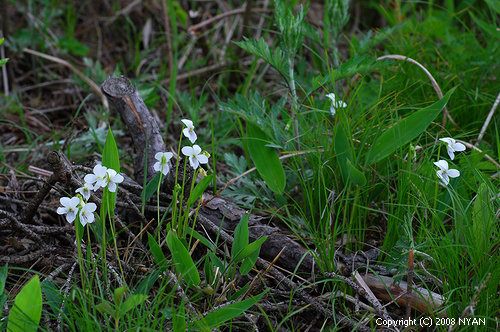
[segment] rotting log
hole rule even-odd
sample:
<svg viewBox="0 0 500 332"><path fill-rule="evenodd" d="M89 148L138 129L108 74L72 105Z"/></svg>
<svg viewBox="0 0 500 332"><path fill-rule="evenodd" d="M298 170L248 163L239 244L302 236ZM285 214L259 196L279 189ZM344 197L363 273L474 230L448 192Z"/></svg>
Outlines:
<svg viewBox="0 0 500 332"><path fill-rule="evenodd" d="M128 78L122 77L116 78L109 78L100 86L103 93L107 96L127 127L133 142L135 152L134 167L135 172L134 176L137 183L142 184L144 180L144 158L146 155L147 169L146 180L149 181L154 177L155 172L153 166L156 161L154 157L157 152L166 152L166 146L161 135L159 127L155 120L148 110L136 87ZM167 181L171 182L172 172L167 177Z"/></svg>
<svg viewBox="0 0 500 332"><path fill-rule="evenodd" d="M394 279L386 276L377 276L372 274L362 275L363 280L370 288L377 298L389 302L393 300L401 306L405 307L409 301L412 308L416 309L420 312L430 314L435 314L438 309L441 308L445 301L444 297L441 295L424 288L417 287L413 287L409 300L406 295L408 287L407 283L403 281L396 283Z"/></svg>

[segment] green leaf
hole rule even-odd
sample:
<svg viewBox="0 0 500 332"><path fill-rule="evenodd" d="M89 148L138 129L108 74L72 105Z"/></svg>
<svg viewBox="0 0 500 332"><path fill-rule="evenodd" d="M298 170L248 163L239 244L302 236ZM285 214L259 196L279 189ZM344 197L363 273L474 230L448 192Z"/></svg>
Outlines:
<svg viewBox="0 0 500 332"><path fill-rule="evenodd" d="M420 135L432 122L446 105L451 95L456 90L453 87L443 98L427 107L416 112L395 124L380 135L373 145L369 153L368 162L370 164L377 162L387 157L403 145Z"/></svg>
<svg viewBox="0 0 500 332"><path fill-rule="evenodd" d="M244 214L241 219L234 231L234 241L231 250L231 257L234 259L240 251L241 252L248 244L249 239L248 224L249 214Z"/></svg>
<svg viewBox="0 0 500 332"><path fill-rule="evenodd" d="M71 36L67 36L63 37L59 37L59 44L61 48L62 49L68 52L78 56L86 56L89 52L89 47L81 43L73 37Z"/></svg>
<svg viewBox="0 0 500 332"><path fill-rule="evenodd" d="M348 170L349 178L353 184L360 186L364 186L366 183L366 178L363 173L354 166L348 158L347 160L347 166Z"/></svg>
<svg viewBox="0 0 500 332"><path fill-rule="evenodd" d="M353 156L352 147L342 124L340 123L336 126L334 136L334 144L335 152L337 160L341 173L342 179L346 184L349 176L349 172L347 164L347 160L352 160Z"/></svg>
<svg viewBox="0 0 500 332"><path fill-rule="evenodd" d="M5 293L4 295L4 290L6 282L8 267L7 265L0 267L0 317L2 317L2 313L4 306L5 303L7 299L7 295ZM0 43L1 45L1 41L0 39Z"/></svg>
<svg viewBox="0 0 500 332"><path fill-rule="evenodd" d="M202 235L195 230L189 227L187 227L186 233L192 236L196 239L198 240L210 250L213 251L217 250L216 249L215 245L213 244L207 239Z"/></svg>
<svg viewBox="0 0 500 332"><path fill-rule="evenodd" d="M104 146L102 157L102 165L106 167L115 170L118 174L120 171L120 165L118 149L112 132L111 128L108 128L108 132ZM105 222L108 211L113 217L116 198L117 192L111 192L110 193L108 189L104 190L100 210L100 216L102 221ZM109 204L109 210L107 209Z"/></svg>
<svg viewBox="0 0 500 332"><path fill-rule="evenodd" d="M141 196L144 202L150 201L149 200L157 190L159 181L162 174L159 171L147 184L143 189Z"/></svg>
<svg viewBox="0 0 500 332"><path fill-rule="evenodd" d="M256 262L259 256L261 246L259 246L258 249L249 254L243 261L241 265L239 270L241 275L245 275L249 273L255 265Z"/></svg>
<svg viewBox="0 0 500 332"><path fill-rule="evenodd" d="M105 313L115 318L116 313L115 309L111 303L107 301L103 301L96 306L96 309L102 313Z"/></svg>
<svg viewBox="0 0 500 332"><path fill-rule="evenodd" d="M284 170L280 160L279 159L278 154L275 149L265 146L269 143L268 138L264 132L257 126L251 122L247 122L247 140L249 152L258 172L269 187L273 191L276 193L282 193L285 187L286 181Z"/></svg>
<svg viewBox="0 0 500 332"><path fill-rule="evenodd" d="M271 49L263 38L258 40L250 39L243 37L244 40L239 42L235 42L235 44L250 53L256 56L261 58L272 66L285 77L288 77L289 67L283 51L276 47L274 52L271 51Z"/></svg>
<svg viewBox="0 0 500 332"><path fill-rule="evenodd" d="M185 280L188 287L192 286L196 286L200 284L200 277L197 269L187 249L186 248L173 231L169 231L167 235L167 244L172 254L172 259L174 263L176 270L182 277Z"/></svg>
<svg viewBox="0 0 500 332"><path fill-rule="evenodd" d="M234 303L221 308L216 311L209 314L200 320L193 324L197 324L202 321L210 327L208 328L215 328L228 321L234 318L239 316L248 309L257 303L265 293L265 291L257 296L244 300L240 302Z"/></svg>
<svg viewBox="0 0 500 332"><path fill-rule="evenodd" d="M192 190L188 199L187 206L192 206L202 195L212 180L213 178L213 174L203 178Z"/></svg>
<svg viewBox="0 0 500 332"><path fill-rule="evenodd" d="M118 150L111 128L108 128L108 131L106 139L102 156L102 165L115 170L118 174L120 171L120 167L119 154Z"/></svg>
<svg viewBox="0 0 500 332"><path fill-rule="evenodd" d="M268 236L264 236L249 244L242 250L233 258L233 262L237 263L250 256L256 252L257 250L257 254L259 252L262 245L266 240Z"/></svg>
<svg viewBox="0 0 500 332"><path fill-rule="evenodd" d="M127 297L126 301L119 307L120 317L123 317L126 313L139 305L145 301L148 297L147 295L141 294L135 294Z"/></svg>
<svg viewBox="0 0 500 332"><path fill-rule="evenodd" d="M173 311L174 309L174 314L172 319L173 323L173 331L187 331L186 324L186 320L184 306L184 301L181 301L180 305L179 305L176 309L174 305Z"/></svg>
<svg viewBox="0 0 500 332"><path fill-rule="evenodd" d="M0 267L0 294L3 294L4 292L6 281L8 271L8 267L7 265ZM1 306L0 309L1 311Z"/></svg>
<svg viewBox="0 0 500 332"><path fill-rule="evenodd" d="M492 24L489 24L481 20L474 15L470 11L469 13L470 15L475 22L481 29L487 33L493 38L500 39L500 31L497 27Z"/></svg>
<svg viewBox="0 0 500 332"><path fill-rule="evenodd" d="M63 300L64 299L56 285L51 281L47 279L46 279L41 282L41 286L42 292L46 301L50 307L53 313L58 313L61 307Z"/></svg>
<svg viewBox="0 0 500 332"><path fill-rule="evenodd" d="M481 183L473 206L472 215L472 229L473 241L476 252L483 254L488 254L489 250L490 236L494 233L495 225L495 217L493 209L490 203L490 197L486 183Z"/></svg>
<svg viewBox="0 0 500 332"><path fill-rule="evenodd" d="M7 63L9 59L10 58L3 58L5 59L0 59L0 67Z"/></svg>
<svg viewBox="0 0 500 332"><path fill-rule="evenodd" d="M41 316L42 308L42 296L39 278L36 274L21 290L16 297L12 308L9 314L8 319L7 331L12 332L21 332L36 331L38 328Z"/></svg>
<svg viewBox="0 0 500 332"><path fill-rule="evenodd" d="M152 235L148 233L148 241L150 248L150 250L156 263L162 270L166 270L168 267L167 261L165 256L163 252Z"/></svg>
<svg viewBox="0 0 500 332"><path fill-rule="evenodd" d="M126 288L124 287L118 287L120 288L116 288L113 295L113 300L116 307L120 307L123 301L124 295Z"/></svg>

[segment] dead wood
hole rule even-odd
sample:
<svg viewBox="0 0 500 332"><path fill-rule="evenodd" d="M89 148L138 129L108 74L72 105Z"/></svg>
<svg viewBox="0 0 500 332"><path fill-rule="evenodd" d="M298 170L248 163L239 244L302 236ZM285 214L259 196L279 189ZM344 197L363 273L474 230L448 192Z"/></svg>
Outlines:
<svg viewBox="0 0 500 332"><path fill-rule="evenodd" d="M101 89L109 99L127 127L131 138L132 138L136 155L134 160L135 180L139 183L143 183L144 175L144 158L146 155L147 169L146 180L150 181L155 173L153 166L156 161L154 157L157 152L165 152L166 148L157 123L150 113L135 87L130 80L124 77L117 78L109 78L102 84ZM172 181L172 171L167 177L167 182Z"/></svg>
<svg viewBox="0 0 500 332"><path fill-rule="evenodd" d="M423 313L433 314L443 305L445 300L443 296L424 288L414 287L408 300L407 294L408 284L403 281L396 283L394 279L386 276L377 276L372 274L362 275L363 279L370 288L377 298L389 302L394 301L405 308L409 300L411 307Z"/></svg>

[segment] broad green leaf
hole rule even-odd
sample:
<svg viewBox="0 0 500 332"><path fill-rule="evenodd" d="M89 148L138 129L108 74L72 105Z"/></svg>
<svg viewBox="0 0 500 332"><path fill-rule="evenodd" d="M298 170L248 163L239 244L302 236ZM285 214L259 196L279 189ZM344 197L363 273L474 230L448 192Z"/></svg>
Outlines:
<svg viewBox="0 0 500 332"><path fill-rule="evenodd" d="M114 169L118 174L120 171L120 166L118 149L112 132L111 128L108 128L108 132L105 143L102 156L102 165L108 168ZM103 192L103 195L100 210L100 216L103 223L106 219L108 212L113 216L116 199L117 192L110 192L106 188ZM109 204L109 210L107 209Z"/></svg>
<svg viewBox="0 0 500 332"><path fill-rule="evenodd" d="M107 301L103 301L96 306L96 309L102 313L105 313L115 318L116 313L115 309L111 303Z"/></svg>
<svg viewBox="0 0 500 332"><path fill-rule="evenodd" d="M472 225L473 241L476 251L477 252L483 254L489 252L489 246L491 234L494 232L495 224L495 217L492 206L490 204L490 198L488 188L485 183L481 183L473 206L472 215Z"/></svg>
<svg viewBox="0 0 500 332"><path fill-rule="evenodd" d="M213 179L213 175L209 175L209 176L204 177L193 189L190 194L187 204L188 206L192 206L202 195L212 180Z"/></svg>
<svg viewBox="0 0 500 332"><path fill-rule="evenodd" d="M46 301L50 307L53 313L58 313L61 307L63 300L64 299L56 285L51 281L47 279L46 279L41 282L41 286L42 292Z"/></svg>
<svg viewBox="0 0 500 332"><path fill-rule="evenodd" d="M196 239L198 240L210 250L213 251L217 250L216 249L216 247L207 239L202 235L196 231L189 227L187 227L186 233L192 236Z"/></svg>
<svg viewBox="0 0 500 332"><path fill-rule="evenodd" d="M5 59L0 59L0 67L7 63L9 60L9 58L3 58Z"/></svg>
<svg viewBox="0 0 500 332"><path fill-rule="evenodd" d="M233 318L240 316L244 312L257 303L262 297L265 293L265 292L254 297L244 300L240 302L234 303L221 308L216 311L209 314L202 319L200 321L202 321L210 327L208 328L215 328L228 321ZM198 322L195 322L196 325L199 321Z"/></svg>
<svg viewBox="0 0 500 332"><path fill-rule="evenodd" d="M245 275L249 273L254 266L259 256L261 246L259 246L256 250L249 254L243 261L241 265L239 270L241 275Z"/></svg>
<svg viewBox="0 0 500 332"><path fill-rule="evenodd" d="M120 317L123 317L126 313L139 305L145 301L148 297L147 295L141 294L136 294L128 296L124 303L120 306L119 311L120 313Z"/></svg>
<svg viewBox="0 0 500 332"><path fill-rule="evenodd" d="M150 250L156 263L162 270L166 270L168 267L167 261L165 256L163 252L152 235L148 233L148 241L150 248Z"/></svg>
<svg viewBox="0 0 500 332"><path fill-rule="evenodd" d="M144 202L150 201L149 200L157 190L158 188L158 184L162 175L159 171L146 185L143 189L141 196Z"/></svg>
<svg viewBox="0 0 500 332"><path fill-rule="evenodd" d="M148 275L140 282L135 291L134 294L145 294L143 295L149 294L149 293L156 282L163 273L163 269L157 269L152 272Z"/></svg>
<svg viewBox="0 0 500 332"><path fill-rule="evenodd" d="M39 278L36 274L21 290L16 297L12 308L9 314L8 319L7 331L12 332L23 332L36 331L38 328L41 316L42 308L42 296Z"/></svg>
<svg viewBox="0 0 500 332"><path fill-rule="evenodd" d="M126 288L124 287L118 287L120 288L116 288L113 295L113 300L116 307L120 307L123 301L124 295Z"/></svg>
<svg viewBox="0 0 500 332"><path fill-rule="evenodd" d="M249 214L244 214L241 219L234 231L234 241L231 250L231 257L234 259L237 255L240 252L248 245L249 237L248 226L248 222Z"/></svg>
<svg viewBox="0 0 500 332"><path fill-rule="evenodd" d="M269 187L273 191L276 193L282 193L285 187L286 181L284 170L276 150L272 148L267 147L268 142L268 138L264 132L257 126L251 122L247 122L247 142L250 155L256 167L258 172Z"/></svg>
<svg viewBox="0 0 500 332"><path fill-rule="evenodd" d="M185 280L188 287L192 286L196 286L200 284L200 277L197 268L194 263L188 251L181 241L179 240L177 236L173 231L169 231L167 235L167 245L170 250L172 254L172 259L174 263L176 270L182 277Z"/></svg>
<svg viewBox="0 0 500 332"><path fill-rule="evenodd" d="M256 252L256 251L259 252L262 245L266 240L268 236L264 236L249 244L242 250L233 258L233 262L237 263L250 256Z"/></svg>
<svg viewBox="0 0 500 332"><path fill-rule="evenodd" d="M102 156L102 165L115 170L118 174L120 171L120 167L119 154L118 150L111 128L108 128L108 132L105 143Z"/></svg>
<svg viewBox="0 0 500 332"><path fill-rule="evenodd" d="M334 140L334 144L335 152L337 160L341 173L344 183L347 183L349 172L347 164L347 160L352 160L353 156L352 147L342 124L340 123L335 127Z"/></svg>
<svg viewBox="0 0 500 332"><path fill-rule="evenodd" d="M373 145L369 153L368 162L370 164L377 162L387 157L403 145L420 135L432 122L446 105L451 95L456 90L453 87L443 98L427 107L415 112L411 115L395 124L380 135Z"/></svg>
<svg viewBox="0 0 500 332"><path fill-rule="evenodd" d="M366 183L366 178L363 173L354 166L348 158L347 160L347 165L349 177L350 181L354 184L360 186L364 186Z"/></svg>

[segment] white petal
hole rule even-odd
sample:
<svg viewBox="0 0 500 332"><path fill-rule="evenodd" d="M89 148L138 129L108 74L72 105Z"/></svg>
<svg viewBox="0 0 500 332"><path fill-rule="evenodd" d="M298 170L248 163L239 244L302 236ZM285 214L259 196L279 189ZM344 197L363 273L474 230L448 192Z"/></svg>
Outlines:
<svg viewBox="0 0 500 332"><path fill-rule="evenodd" d="M67 213L66 219L69 223L73 223L73 222L76 218L76 213L72 211Z"/></svg>
<svg viewBox="0 0 500 332"><path fill-rule="evenodd" d="M119 173L115 175L112 179L113 182L119 184L117 183L122 183L124 181L124 177L120 174Z"/></svg>
<svg viewBox="0 0 500 332"><path fill-rule="evenodd" d="M448 144L449 145L451 145L455 143L455 140L452 138L447 137L445 138L440 138L439 140Z"/></svg>
<svg viewBox="0 0 500 332"><path fill-rule="evenodd" d="M189 136L188 136L191 143L192 143L196 142L197 138L197 136L195 132L194 131L190 131L189 134Z"/></svg>
<svg viewBox="0 0 500 332"><path fill-rule="evenodd" d="M464 151L466 148L467 147L463 144L458 142L458 143L453 144L453 149L458 152Z"/></svg>
<svg viewBox="0 0 500 332"><path fill-rule="evenodd" d="M193 152L193 148L188 146L186 146L182 148L181 151L185 156L192 156Z"/></svg>
<svg viewBox="0 0 500 332"><path fill-rule="evenodd" d="M454 160L454 150L452 148L448 147L447 150L449 156L451 160Z"/></svg>
<svg viewBox="0 0 500 332"><path fill-rule="evenodd" d="M334 93L329 93L331 94L327 94L326 97L330 99L331 99L332 102L335 103L336 97Z"/></svg>
<svg viewBox="0 0 500 332"><path fill-rule="evenodd" d="M93 169L94 174L98 177L100 176L101 177L105 176L107 169L108 168L99 164L97 164Z"/></svg>
<svg viewBox="0 0 500 332"><path fill-rule="evenodd" d="M336 113L336 111L335 107L331 106L330 109L330 111L333 117Z"/></svg>
<svg viewBox="0 0 500 332"><path fill-rule="evenodd" d="M113 169L107 169L107 173L111 179L112 178L115 176L116 176L117 172Z"/></svg>
<svg viewBox="0 0 500 332"><path fill-rule="evenodd" d="M197 156L197 158L200 164L207 164L208 162L208 157L203 154L201 154Z"/></svg>
<svg viewBox="0 0 500 332"><path fill-rule="evenodd" d="M183 132L184 136L189 138L190 134L190 132L189 128L185 128L184 130L183 128Z"/></svg>
<svg viewBox="0 0 500 332"><path fill-rule="evenodd" d="M197 158L195 157L191 157L189 158L190 164L193 168L193 169L197 169L199 165L199 162Z"/></svg>
<svg viewBox="0 0 500 332"><path fill-rule="evenodd" d="M96 182L96 180L97 180L95 175L93 174L88 174L84 177L84 181L87 183L92 184Z"/></svg>
<svg viewBox="0 0 500 332"><path fill-rule="evenodd" d="M57 209L57 213L61 215L66 214L68 212L66 208L64 207L58 207Z"/></svg>
<svg viewBox="0 0 500 332"><path fill-rule="evenodd" d="M160 163L161 162L157 162L153 165L153 169L157 172L160 171L161 168Z"/></svg>
<svg viewBox="0 0 500 332"><path fill-rule="evenodd" d="M458 170L454 169L449 169L447 173L449 177L454 178L458 177L459 175L460 177L460 172Z"/></svg>
<svg viewBox="0 0 500 332"><path fill-rule="evenodd" d="M163 152L157 152L155 155L155 159L159 161L161 161L163 154Z"/></svg>
<svg viewBox="0 0 500 332"><path fill-rule="evenodd" d="M109 182L108 186L108 190L111 192L115 192L117 187L115 183L113 182Z"/></svg>
<svg viewBox="0 0 500 332"><path fill-rule="evenodd" d="M169 169L170 170L168 165L166 163L165 165L163 165L162 172L165 176L166 175L169 173Z"/></svg>
<svg viewBox="0 0 500 332"><path fill-rule="evenodd" d="M191 120L186 119L182 119L181 122L187 126L189 128L194 128L193 123Z"/></svg>
<svg viewBox="0 0 500 332"><path fill-rule="evenodd" d="M61 197L60 200L60 204L64 206L65 207L67 207L70 203L71 199L68 197Z"/></svg>
<svg viewBox="0 0 500 332"><path fill-rule="evenodd" d="M443 160L439 160L438 162L434 162L434 164L440 168L442 170L448 170L448 165L447 161Z"/></svg>
<svg viewBox="0 0 500 332"><path fill-rule="evenodd" d="M193 145L193 154L199 155L198 154L202 151L200 147L200 146L197 145Z"/></svg>
<svg viewBox="0 0 500 332"><path fill-rule="evenodd" d="M442 176L442 181L444 185L448 185L449 183L449 178L447 174L448 173L443 173Z"/></svg>

